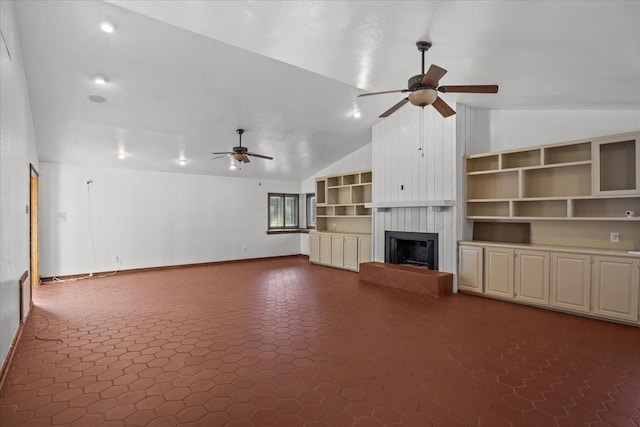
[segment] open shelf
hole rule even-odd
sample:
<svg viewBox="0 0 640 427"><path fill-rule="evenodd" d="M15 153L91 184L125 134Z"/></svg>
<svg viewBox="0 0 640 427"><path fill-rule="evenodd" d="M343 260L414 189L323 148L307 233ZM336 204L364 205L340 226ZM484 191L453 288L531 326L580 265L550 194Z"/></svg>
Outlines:
<svg viewBox="0 0 640 427"><path fill-rule="evenodd" d="M553 165L557 164L587 161L591 161L591 142L583 142L583 143L555 146L544 148L544 163L547 165Z"/></svg>
<svg viewBox="0 0 640 427"><path fill-rule="evenodd" d="M326 180L317 180L316 183L316 204L318 205L322 205L326 203Z"/></svg>
<svg viewBox="0 0 640 427"><path fill-rule="evenodd" d="M639 190L637 182L637 170L639 154L637 151L637 139L630 139L621 141L602 143L597 145L597 153L599 160L600 168L599 173L599 192L605 192L634 191Z"/></svg>
<svg viewBox="0 0 640 427"><path fill-rule="evenodd" d="M517 198L519 193L518 171L509 171L507 172L500 172L472 175L467 175L467 199L484 199L507 198Z"/></svg>
<svg viewBox="0 0 640 427"><path fill-rule="evenodd" d="M525 167L537 166L541 165L541 149L535 149L533 150L528 150L524 151L512 152L502 154L502 169L507 169Z"/></svg>
<svg viewBox="0 0 640 427"><path fill-rule="evenodd" d="M357 204L370 203L372 199L372 187L369 183L369 185L358 185L351 187L351 197L352 203Z"/></svg>
<svg viewBox="0 0 640 427"><path fill-rule="evenodd" d="M572 217L581 218L606 218L637 219L635 218L627 218L626 211L633 211L637 218L640 218L640 196L638 197L614 198L572 199L573 213Z"/></svg>
<svg viewBox="0 0 640 427"><path fill-rule="evenodd" d="M480 217L508 217L510 214L509 201L500 201L498 202L467 202L467 216Z"/></svg>
<svg viewBox="0 0 640 427"><path fill-rule="evenodd" d="M514 201L514 217L530 217L553 218L563 218L567 217L567 200L537 200L533 201Z"/></svg>
<svg viewBox="0 0 640 427"><path fill-rule="evenodd" d="M327 191L327 205L342 205L351 203L351 194L350 187L330 187Z"/></svg>
<svg viewBox="0 0 640 427"><path fill-rule="evenodd" d="M327 187L337 187L342 185L342 176L336 176L332 177L326 177Z"/></svg>
<svg viewBox="0 0 640 427"><path fill-rule="evenodd" d="M548 167L537 169L528 169L523 171L523 197L552 197L585 196L591 194L591 163L579 164L566 165L555 167Z"/></svg>
<svg viewBox="0 0 640 427"><path fill-rule="evenodd" d="M467 168L467 172L492 171L499 170L499 154L492 154L492 155L488 155L477 157L472 156L467 159L466 164Z"/></svg>
<svg viewBox="0 0 640 427"><path fill-rule="evenodd" d="M354 216L355 214L355 206L351 205L347 205L349 206L336 206L335 209L335 216Z"/></svg>

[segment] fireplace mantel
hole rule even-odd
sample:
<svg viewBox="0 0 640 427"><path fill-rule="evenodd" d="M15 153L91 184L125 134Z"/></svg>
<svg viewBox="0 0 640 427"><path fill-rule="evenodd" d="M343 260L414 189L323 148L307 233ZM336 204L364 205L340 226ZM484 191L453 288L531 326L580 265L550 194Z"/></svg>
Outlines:
<svg viewBox="0 0 640 427"><path fill-rule="evenodd" d="M444 200L428 200L410 201L384 202L376 202L365 204L365 208L383 208L381 209L390 208L403 208L426 207L433 207L444 208L449 207L454 205L454 200L442 199Z"/></svg>

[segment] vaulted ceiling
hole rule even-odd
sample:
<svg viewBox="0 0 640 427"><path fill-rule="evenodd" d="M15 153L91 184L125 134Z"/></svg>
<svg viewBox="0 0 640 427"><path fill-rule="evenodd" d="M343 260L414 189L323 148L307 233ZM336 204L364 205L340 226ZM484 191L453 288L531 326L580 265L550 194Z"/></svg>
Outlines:
<svg viewBox="0 0 640 427"><path fill-rule="evenodd" d="M15 1L16 14L40 161L203 174L301 180L371 141L371 126L380 120L379 115L405 96L400 93L357 99L359 93L405 88L409 77L420 73L420 55L414 43L419 40L430 40L434 46L426 53L426 65L433 63L449 70L441 84L500 84L498 95L444 94L443 98L452 105L458 102L482 109L640 109L640 1L625 1L158 1L140 0L80 1ZM253 152L274 156L274 160L253 159L240 170L229 171L230 158L212 160L210 152L227 151L238 143L236 128L244 128L243 144ZM99 30L101 21L114 22L117 30L110 35ZM89 77L98 73L107 77L108 83L99 87ZM93 94L107 99L102 104L88 100Z"/></svg>

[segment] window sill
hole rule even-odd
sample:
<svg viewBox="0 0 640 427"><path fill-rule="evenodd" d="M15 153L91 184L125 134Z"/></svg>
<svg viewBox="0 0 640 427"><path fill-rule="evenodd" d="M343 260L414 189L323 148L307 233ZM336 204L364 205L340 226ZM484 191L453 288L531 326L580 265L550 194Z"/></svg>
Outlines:
<svg viewBox="0 0 640 427"><path fill-rule="evenodd" d="M300 234L302 233L307 234L309 231L309 229L281 229L277 230L267 230L267 234L271 235L272 234Z"/></svg>

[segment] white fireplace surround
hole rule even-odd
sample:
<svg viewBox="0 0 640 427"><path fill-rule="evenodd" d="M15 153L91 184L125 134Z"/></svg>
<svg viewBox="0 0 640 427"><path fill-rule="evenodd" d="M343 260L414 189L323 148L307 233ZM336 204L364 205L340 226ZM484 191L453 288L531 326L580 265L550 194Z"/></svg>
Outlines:
<svg viewBox="0 0 640 427"><path fill-rule="evenodd" d="M457 242L462 237L462 187L460 181L466 134L464 127L466 107L458 105L456 116L444 119L434 109L402 108L373 127L372 138L372 159L373 181L372 203L368 207L372 208L373 226L373 260L380 262L385 261L385 231L428 233L438 233L438 270L456 274ZM454 291L458 290L454 275Z"/></svg>

